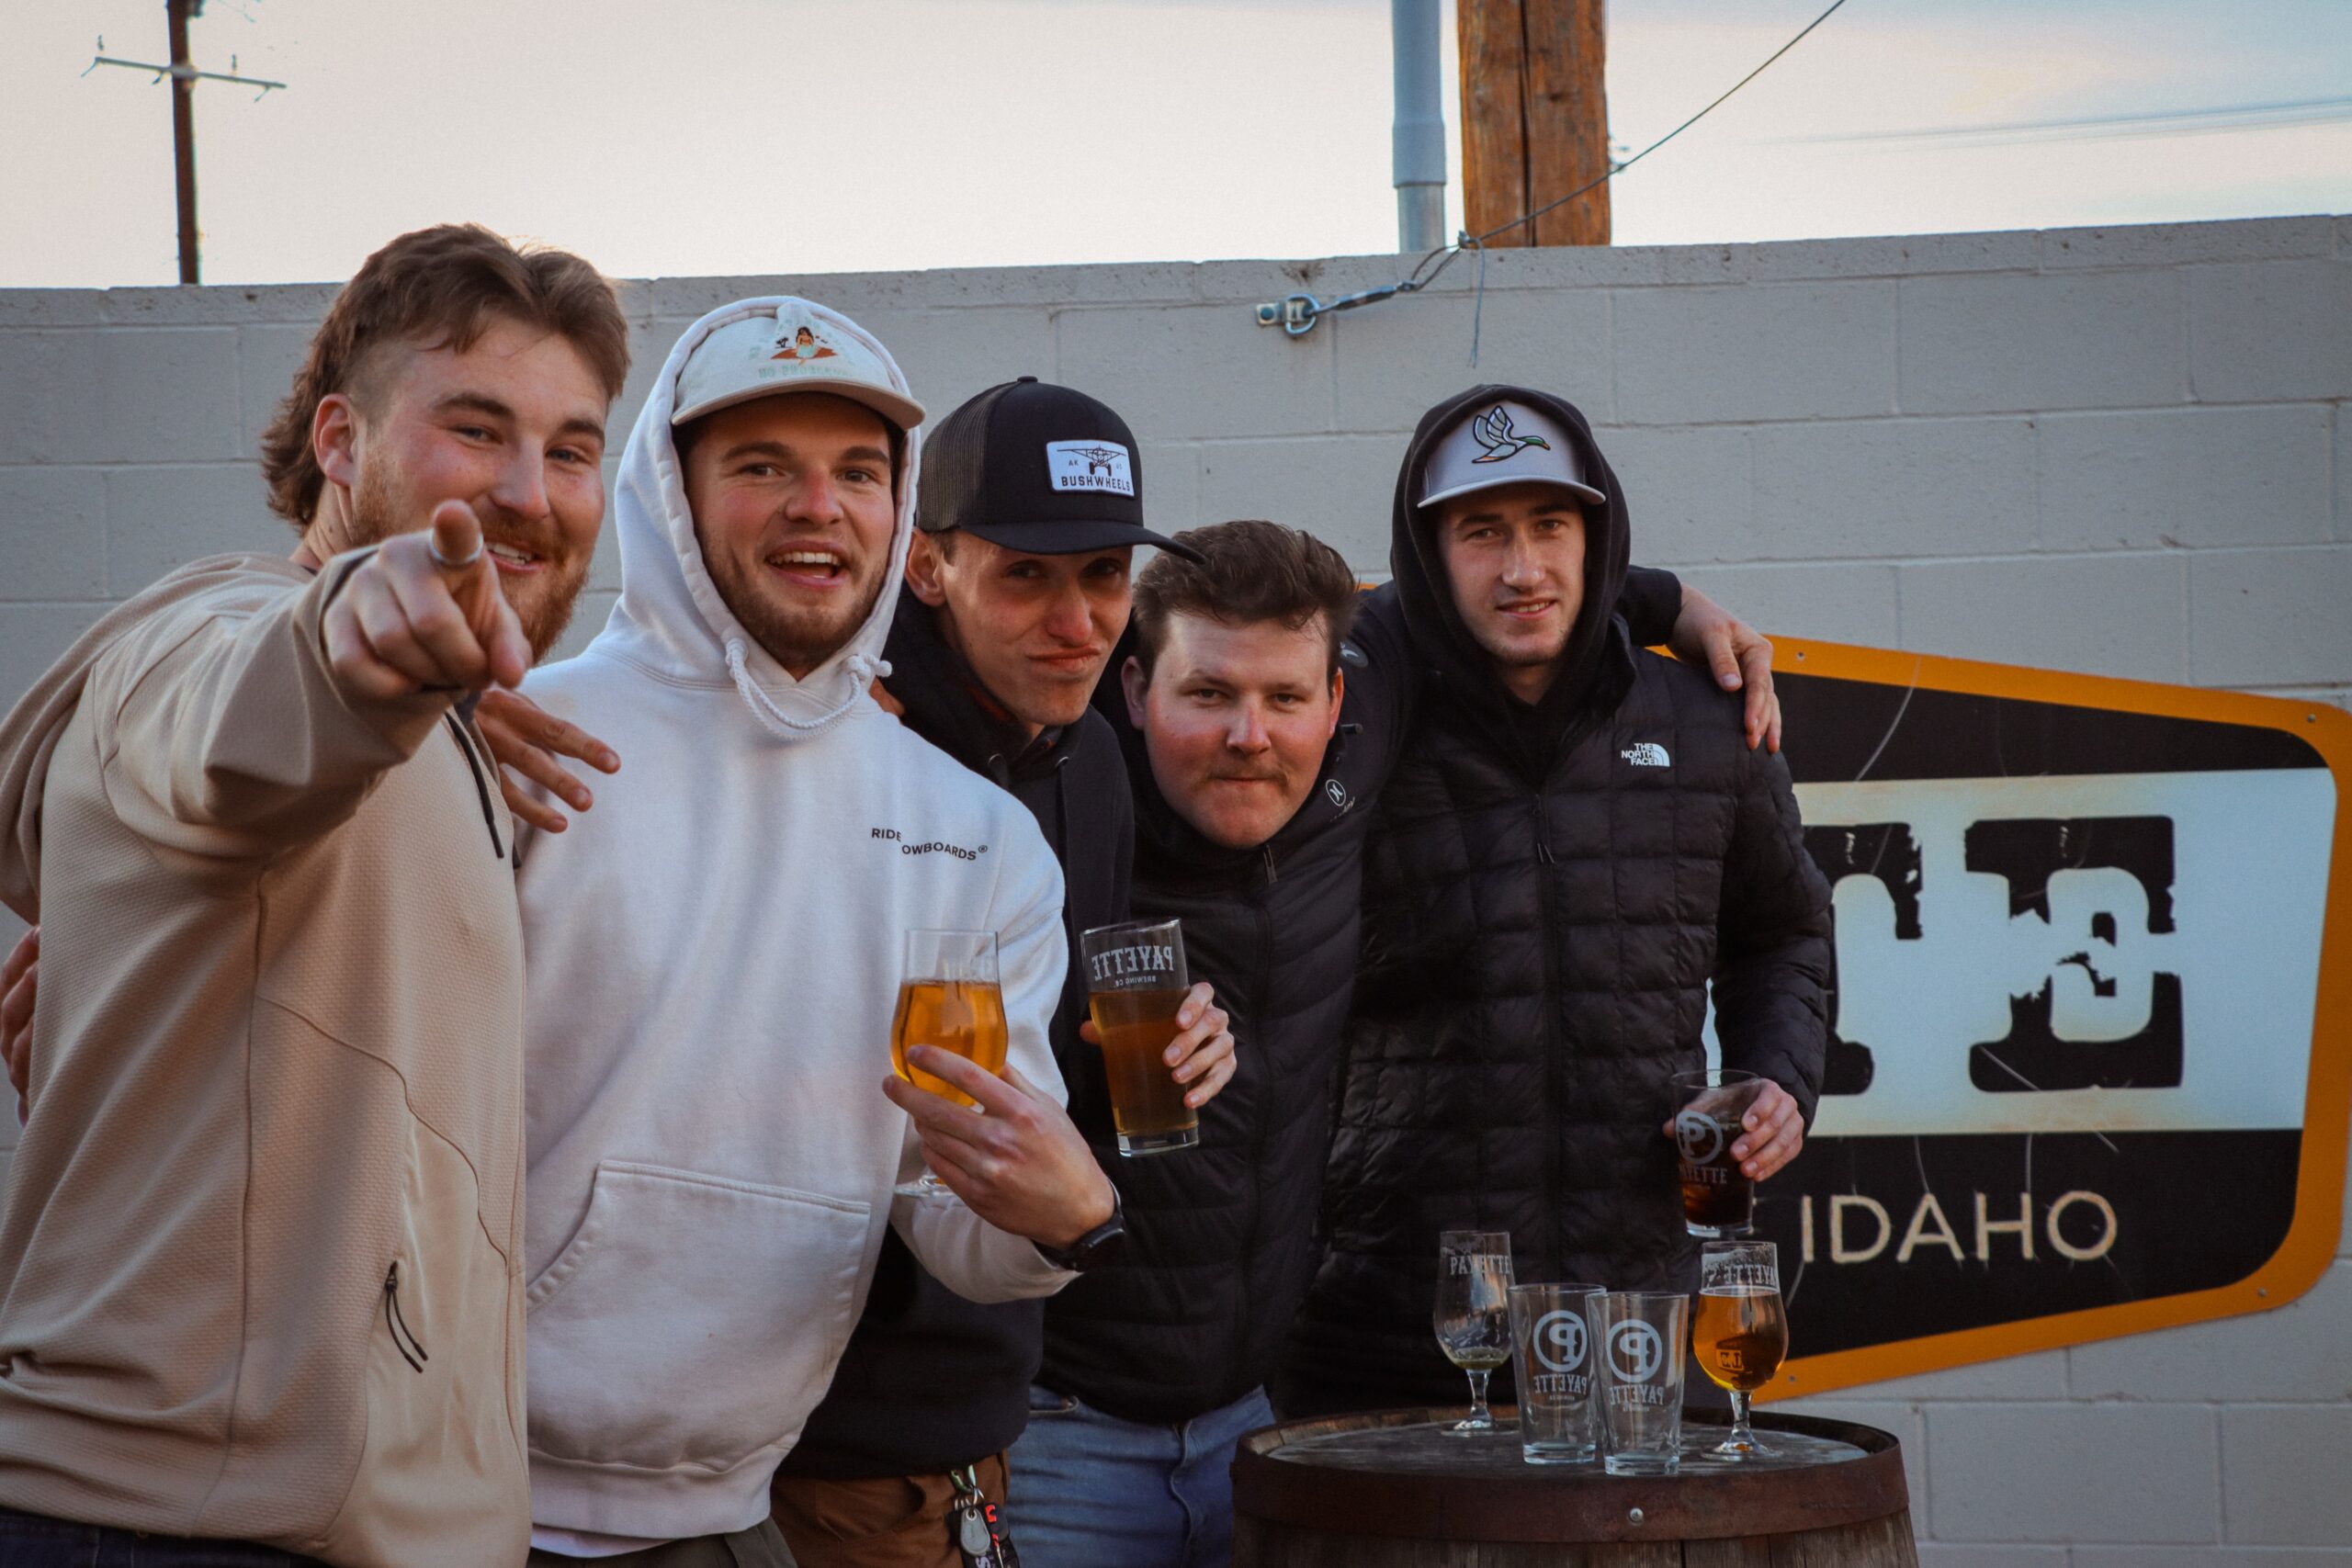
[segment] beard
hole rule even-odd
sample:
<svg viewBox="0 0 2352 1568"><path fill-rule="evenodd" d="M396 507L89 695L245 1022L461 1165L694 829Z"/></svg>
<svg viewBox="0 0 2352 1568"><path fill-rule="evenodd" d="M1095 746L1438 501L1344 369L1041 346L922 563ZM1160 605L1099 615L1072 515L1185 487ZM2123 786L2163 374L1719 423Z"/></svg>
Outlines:
<svg viewBox="0 0 2352 1568"><path fill-rule="evenodd" d="M716 555L705 548L705 564L723 603L740 624L770 657L798 680L822 664L849 642L871 614L883 590L887 557L856 563L861 579L844 599L847 610L809 609L779 602L777 590L760 579L764 569L756 561L748 567L732 555Z"/></svg>
<svg viewBox="0 0 2352 1568"><path fill-rule="evenodd" d="M543 660L567 631L589 570L589 560L560 551L559 532L552 526L537 527L504 511L474 505L482 530L484 544L503 543L537 555L542 563L537 572L518 578L494 567L501 593L514 610L533 651L534 664ZM349 547L373 546L400 534L420 530L431 509L402 502L381 465L363 464L353 491ZM413 525L402 522L411 516L421 520Z"/></svg>

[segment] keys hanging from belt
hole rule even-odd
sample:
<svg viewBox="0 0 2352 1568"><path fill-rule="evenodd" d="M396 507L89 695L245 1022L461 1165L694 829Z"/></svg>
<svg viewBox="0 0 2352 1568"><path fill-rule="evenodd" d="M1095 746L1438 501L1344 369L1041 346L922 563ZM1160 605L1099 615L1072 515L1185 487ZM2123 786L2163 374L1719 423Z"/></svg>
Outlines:
<svg viewBox="0 0 2352 1568"><path fill-rule="evenodd" d="M950 1470L949 1477L956 1488L949 1511L963 1568L1019 1568L1020 1558L1012 1541L1009 1526L998 1504L989 1500L980 1487L975 1465L968 1464Z"/></svg>

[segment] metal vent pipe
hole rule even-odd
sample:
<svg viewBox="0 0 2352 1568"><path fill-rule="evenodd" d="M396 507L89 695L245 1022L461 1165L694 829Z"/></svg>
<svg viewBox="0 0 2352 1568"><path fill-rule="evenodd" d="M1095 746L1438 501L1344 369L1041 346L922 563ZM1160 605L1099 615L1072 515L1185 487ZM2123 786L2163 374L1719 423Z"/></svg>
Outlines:
<svg viewBox="0 0 2352 1568"><path fill-rule="evenodd" d="M1399 251L1416 252L1435 249L1444 243L1445 134L1442 112L1440 0L1391 0L1394 79L1393 181L1397 196Z"/></svg>

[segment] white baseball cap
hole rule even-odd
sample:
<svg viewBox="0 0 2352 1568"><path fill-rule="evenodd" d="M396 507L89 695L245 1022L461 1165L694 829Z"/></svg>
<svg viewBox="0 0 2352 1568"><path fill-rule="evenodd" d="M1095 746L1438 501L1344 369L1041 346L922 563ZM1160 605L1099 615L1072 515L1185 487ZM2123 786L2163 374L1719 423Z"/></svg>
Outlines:
<svg viewBox="0 0 2352 1568"><path fill-rule="evenodd" d="M673 426L729 406L761 397L795 392L827 392L867 406L901 431L914 430L925 418L923 407L898 389L885 362L856 334L843 331L802 305L788 303L769 313L741 319L715 330L691 352L680 374L672 422Z"/></svg>
<svg viewBox="0 0 2352 1568"><path fill-rule="evenodd" d="M1418 504L1424 506L1483 490L1528 481L1554 483L1595 504L1606 502L1606 496L1584 479L1578 446L1556 419L1522 402L1504 400L1471 412L1442 437L1426 463Z"/></svg>

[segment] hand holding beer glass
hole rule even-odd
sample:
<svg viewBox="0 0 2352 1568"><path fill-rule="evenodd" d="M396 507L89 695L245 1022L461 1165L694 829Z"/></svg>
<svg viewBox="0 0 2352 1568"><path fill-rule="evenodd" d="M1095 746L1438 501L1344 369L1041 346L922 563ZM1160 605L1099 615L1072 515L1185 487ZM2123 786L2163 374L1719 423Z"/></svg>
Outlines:
<svg viewBox="0 0 2352 1568"><path fill-rule="evenodd" d="M1769 1242L1710 1241L1702 1247L1700 1294L1692 1325L1693 1353L1705 1376L1729 1393L1735 1416L1730 1436L1710 1451L1718 1458L1745 1459L1770 1453L1751 1428L1751 1393L1768 1385L1788 1354L1788 1323L1778 1278L1776 1245Z"/></svg>
<svg viewBox="0 0 2352 1568"><path fill-rule="evenodd" d="M1677 1146L1686 1230L1693 1236L1712 1239L1747 1234L1752 1224L1754 1184L1732 1152L1743 1130L1743 1119L1768 1085L1754 1074L1733 1069L1713 1069L1675 1075L1671 1080L1674 1101L1671 1126Z"/></svg>
<svg viewBox="0 0 2352 1568"><path fill-rule="evenodd" d="M1199 1140L1198 1115L1163 1055L1179 1032L1178 1014L1190 990L1180 921L1133 922L1089 930L1080 936L1092 1018L1100 1040L1119 1150L1124 1156L1145 1156L1195 1146Z"/></svg>
<svg viewBox="0 0 2352 1568"><path fill-rule="evenodd" d="M1001 989L996 932L911 930L906 933L899 991L892 1027L892 1063L899 1077L916 1087L967 1106L977 1102L947 1081L912 1067L906 1053L914 1045L929 1045L966 1058L990 1073L1001 1076L1008 1057L1009 1034ZM928 1168L918 1180L893 1188L901 1196L924 1196L945 1192L945 1188Z"/></svg>
<svg viewBox="0 0 2352 1568"><path fill-rule="evenodd" d="M1440 1236L1441 1273L1431 1323L1441 1349L1469 1379L1473 1405L1467 1417L1443 1429L1452 1436L1492 1432L1496 1427L1487 1402L1487 1388L1492 1370L1511 1359L1513 1344L1509 1292L1513 1282L1510 1235L1507 1232L1444 1231Z"/></svg>

